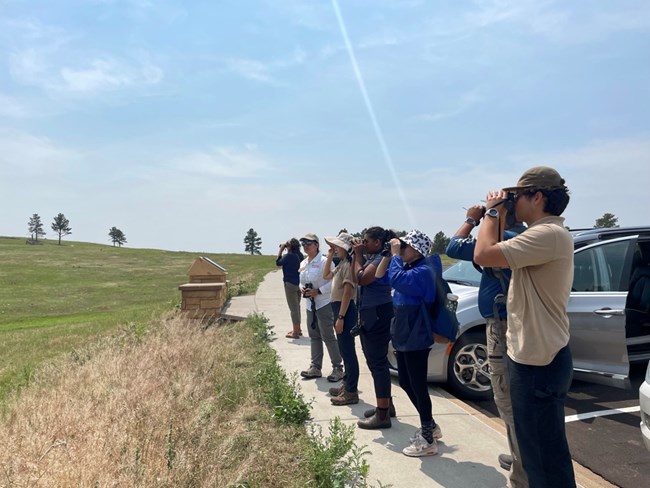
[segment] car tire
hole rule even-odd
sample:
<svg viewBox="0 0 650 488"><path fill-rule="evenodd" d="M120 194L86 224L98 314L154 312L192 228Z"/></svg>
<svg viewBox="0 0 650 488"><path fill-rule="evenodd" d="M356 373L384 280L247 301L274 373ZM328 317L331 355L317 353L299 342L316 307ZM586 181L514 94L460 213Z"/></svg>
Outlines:
<svg viewBox="0 0 650 488"><path fill-rule="evenodd" d="M489 376L488 357L485 332L469 331L460 336L453 347L448 360L448 384L451 391L459 398L475 401L492 399L493 395L492 388Z"/></svg>

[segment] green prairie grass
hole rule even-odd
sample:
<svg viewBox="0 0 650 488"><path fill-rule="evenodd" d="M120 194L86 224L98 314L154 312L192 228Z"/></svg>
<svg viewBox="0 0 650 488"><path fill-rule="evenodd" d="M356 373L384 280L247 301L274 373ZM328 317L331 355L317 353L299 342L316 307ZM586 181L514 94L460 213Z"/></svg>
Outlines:
<svg viewBox="0 0 650 488"><path fill-rule="evenodd" d="M71 353L107 332L129 325L145 324L165 311L175 308L180 302L179 285L188 281L187 272L196 257L207 256L227 269L232 294L251 294L266 273L275 268L274 256L180 252L132 248L68 241L59 246L56 241L44 240L38 245L27 245L24 238L0 237L0 403L8 392L27 385L34 371L45 361L64 353Z"/></svg>

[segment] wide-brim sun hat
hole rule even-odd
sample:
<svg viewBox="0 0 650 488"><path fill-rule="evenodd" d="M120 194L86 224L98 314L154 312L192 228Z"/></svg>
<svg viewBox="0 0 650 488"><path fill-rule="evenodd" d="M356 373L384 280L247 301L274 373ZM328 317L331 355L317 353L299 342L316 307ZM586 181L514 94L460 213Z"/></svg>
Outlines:
<svg viewBox="0 0 650 488"><path fill-rule="evenodd" d="M545 166L536 166L525 171L518 181L517 185L511 187L503 188L504 191L513 191L530 188L551 190L565 188L565 181L555 169Z"/></svg>
<svg viewBox="0 0 650 488"><path fill-rule="evenodd" d="M432 246L432 241L427 235L420 231L416 229L414 229L405 236L399 239L404 242L420 253L421 255L426 257L430 254Z"/></svg>
<svg viewBox="0 0 650 488"><path fill-rule="evenodd" d="M353 236L345 232L341 232L338 236L332 237L325 237L324 239L327 244L331 246L335 245L344 249L349 252L352 247Z"/></svg>

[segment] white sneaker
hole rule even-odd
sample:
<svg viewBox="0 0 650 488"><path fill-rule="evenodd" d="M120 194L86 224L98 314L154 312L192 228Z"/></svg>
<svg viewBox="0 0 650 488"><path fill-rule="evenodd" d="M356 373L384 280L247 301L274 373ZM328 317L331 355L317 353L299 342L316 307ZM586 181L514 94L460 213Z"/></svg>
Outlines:
<svg viewBox="0 0 650 488"><path fill-rule="evenodd" d="M428 443L421 435L417 434L411 444L411 445L403 449L403 452L406 456L415 457L432 456L438 453L437 443L435 438L432 443Z"/></svg>
<svg viewBox="0 0 650 488"><path fill-rule="evenodd" d="M436 427L433 429L432 434L434 440L438 440L442 438L443 436L439 425L437 424L436 423ZM414 435L409 438L410 442L413 443L418 436L421 436L422 431L420 427L419 429L416 430Z"/></svg>

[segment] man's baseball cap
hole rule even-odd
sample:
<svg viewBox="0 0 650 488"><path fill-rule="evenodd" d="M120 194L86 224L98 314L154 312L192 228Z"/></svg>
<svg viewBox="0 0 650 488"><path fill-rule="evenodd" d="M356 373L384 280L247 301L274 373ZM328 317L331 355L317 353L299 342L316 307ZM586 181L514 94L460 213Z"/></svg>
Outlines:
<svg viewBox="0 0 650 488"><path fill-rule="evenodd" d="M564 188L565 181L555 169L544 166L537 166L529 169L521 176L516 186L503 188L504 191L514 191L527 188L537 188L550 190Z"/></svg>
<svg viewBox="0 0 650 488"><path fill-rule="evenodd" d="M301 236L300 241L310 241L319 242L319 239L317 235L313 233L306 233L302 238Z"/></svg>

